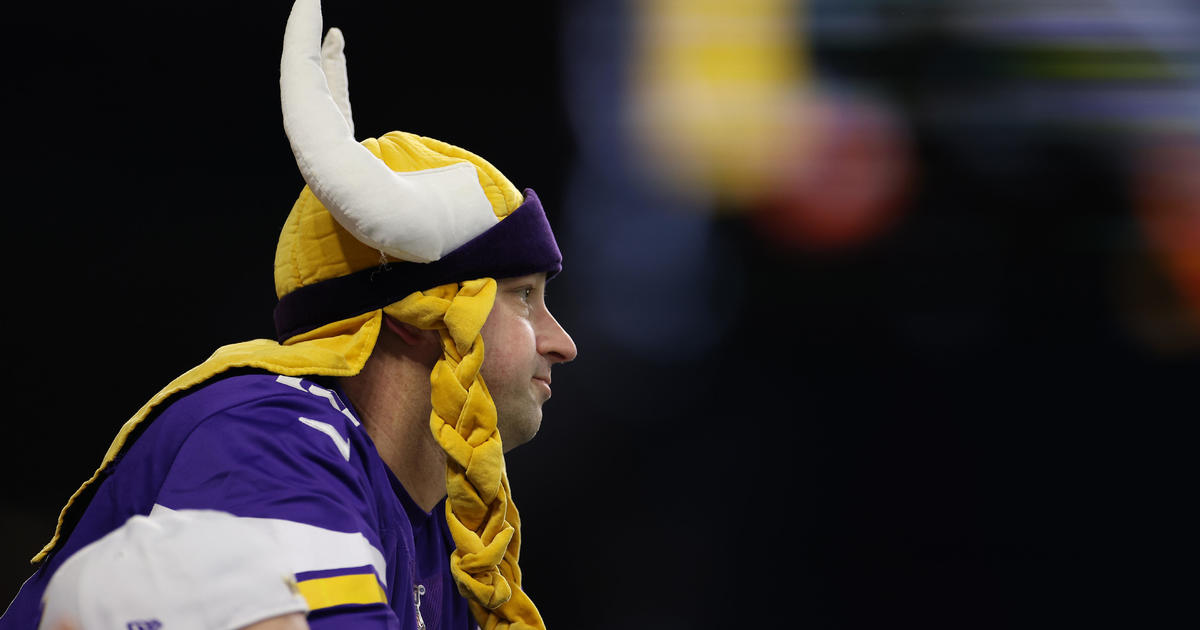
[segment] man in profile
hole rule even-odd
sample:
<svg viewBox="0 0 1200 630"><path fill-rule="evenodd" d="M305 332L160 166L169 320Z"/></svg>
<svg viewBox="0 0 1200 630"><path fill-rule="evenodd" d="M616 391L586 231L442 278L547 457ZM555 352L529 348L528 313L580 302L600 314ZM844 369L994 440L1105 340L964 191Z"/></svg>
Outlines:
<svg viewBox="0 0 1200 630"><path fill-rule="evenodd" d="M277 341L258 340L226 346L159 392L121 428L98 471L65 506L54 538L35 559L38 568L0 621L0 629L32 627L50 578L73 554L139 515L164 519L181 510L214 510L229 514L278 543L314 627L544 628L539 612L521 588L519 517L509 491L503 453L534 436L541 422L541 405L550 397L552 366L575 359L576 347L543 302L546 282L561 269L561 257L536 194L519 190L490 163L462 148L399 131L358 143L354 138L340 33L332 28L322 44L319 1L297 0L288 22L281 65L281 96L285 128L306 186L281 230L275 263Z"/></svg>

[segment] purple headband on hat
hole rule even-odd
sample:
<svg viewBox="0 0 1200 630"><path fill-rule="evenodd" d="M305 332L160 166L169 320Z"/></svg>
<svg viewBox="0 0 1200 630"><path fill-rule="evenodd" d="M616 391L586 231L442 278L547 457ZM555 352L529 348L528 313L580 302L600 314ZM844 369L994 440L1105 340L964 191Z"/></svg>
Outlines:
<svg viewBox="0 0 1200 630"><path fill-rule="evenodd" d="M561 270L561 255L539 199L533 189L525 189L525 203L486 231L432 263L393 262L299 288L281 298L273 313L278 340L282 341L326 324L385 307L417 291L455 282L485 277L500 279L545 272L551 278Z"/></svg>

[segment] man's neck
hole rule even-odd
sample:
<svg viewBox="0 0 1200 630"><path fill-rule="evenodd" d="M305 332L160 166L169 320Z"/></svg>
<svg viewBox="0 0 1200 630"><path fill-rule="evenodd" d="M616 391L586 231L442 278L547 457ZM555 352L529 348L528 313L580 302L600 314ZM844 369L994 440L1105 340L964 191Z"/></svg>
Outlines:
<svg viewBox="0 0 1200 630"><path fill-rule="evenodd" d="M398 479L415 503L428 513L446 495L445 478L445 453L429 431L430 400L428 368L418 363L401 358L382 356L377 352L358 375L341 379L342 388L362 417L363 425L384 462Z"/></svg>

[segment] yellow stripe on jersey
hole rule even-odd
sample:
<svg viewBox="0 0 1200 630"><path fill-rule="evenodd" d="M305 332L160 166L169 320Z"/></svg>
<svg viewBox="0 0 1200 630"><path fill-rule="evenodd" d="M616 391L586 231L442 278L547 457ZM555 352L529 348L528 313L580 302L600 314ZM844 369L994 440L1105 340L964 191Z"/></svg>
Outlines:
<svg viewBox="0 0 1200 630"><path fill-rule="evenodd" d="M373 574L354 574L312 579L298 583L299 591L305 599L311 611L334 606L349 604L360 604L387 603L386 595Z"/></svg>

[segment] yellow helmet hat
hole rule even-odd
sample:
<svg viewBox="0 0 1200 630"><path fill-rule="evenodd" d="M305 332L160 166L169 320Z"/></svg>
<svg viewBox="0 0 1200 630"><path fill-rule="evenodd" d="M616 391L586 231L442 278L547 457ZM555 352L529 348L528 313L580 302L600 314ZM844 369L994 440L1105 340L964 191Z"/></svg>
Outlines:
<svg viewBox="0 0 1200 630"><path fill-rule="evenodd" d="M274 314L278 341L260 339L221 347L205 362L175 379L143 406L118 432L96 473L67 501L53 539L32 561L41 562L70 529L103 473L132 442L141 424L164 401L229 369L250 367L285 375L352 376L362 370L374 347L385 315L440 334L444 352L432 371L431 431L446 453L447 519L456 547L450 567L481 628L545 628L539 612L520 587L520 520L509 490L494 402L479 373L485 350L480 332L496 297L496 279L536 273L557 274L562 260L539 200L532 190L520 191L491 164L469 151L429 138L396 131L360 143L354 139L341 32L332 28L322 42L320 0L296 0L288 20L281 60L280 85L284 127L306 185L286 219L277 247L274 274L279 303Z"/></svg>

